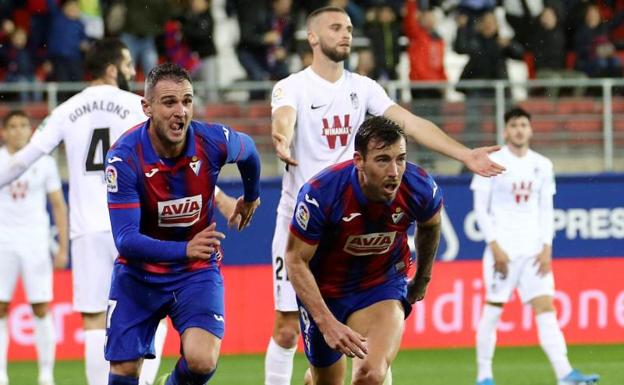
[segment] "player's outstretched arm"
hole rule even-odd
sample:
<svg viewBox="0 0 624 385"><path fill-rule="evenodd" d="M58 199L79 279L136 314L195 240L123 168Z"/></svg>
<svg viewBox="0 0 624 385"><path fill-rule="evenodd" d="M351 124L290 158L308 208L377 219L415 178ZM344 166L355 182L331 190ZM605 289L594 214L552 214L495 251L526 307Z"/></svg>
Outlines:
<svg viewBox="0 0 624 385"><path fill-rule="evenodd" d="M498 175L506 169L499 164L494 162L490 159L489 154L499 150L499 146L482 147L473 149L470 149L447 135L437 126L428 120L418 117L399 105L394 104L384 112L384 116L396 122L403 127L407 135L423 145L433 150L462 162L472 171L479 175L487 177Z"/></svg>
<svg viewBox="0 0 624 385"><path fill-rule="evenodd" d="M282 106L275 110L272 115L272 139L275 149L277 157L289 166L297 166L298 162L291 156L290 147L292 139L294 135L294 130L297 114L295 109L290 106Z"/></svg>
<svg viewBox="0 0 624 385"><path fill-rule="evenodd" d="M417 235L415 239L415 244L417 252L417 270L415 276L408 283L408 290L407 297L411 304L421 300L425 297L427 287L431 278L432 270L440 239L441 229L441 215L440 210L426 222L417 224Z"/></svg>
<svg viewBox="0 0 624 385"><path fill-rule="evenodd" d="M315 252L318 245L310 245L291 233L289 236L286 253L286 264L289 277L297 294L318 326L324 337L327 344L332 348L350 357L357 357L363 359L367 353L366 338L337 320L333 315L322 298L319 288L309 267L309 263Z"/></svg>
<svg viewBox="0 0 624 385"><path fill-rule="evenodd" d="M0 165L0 187L2 187L16 179L30 167L34 163L45 154L45 153L31 143L30 143L12 156L7 165Z"/></svg>

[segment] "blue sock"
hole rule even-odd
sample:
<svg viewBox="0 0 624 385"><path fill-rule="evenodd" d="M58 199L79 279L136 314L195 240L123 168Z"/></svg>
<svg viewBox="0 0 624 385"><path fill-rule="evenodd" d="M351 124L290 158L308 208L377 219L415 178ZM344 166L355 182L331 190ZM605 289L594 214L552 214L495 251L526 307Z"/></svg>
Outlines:
<svg viewBox="0 0 624 385"><path fill-rule="evenodd" d="M173 371L167 381L165 385L202 385L206 384L213 375L215 373L216 369L211 372L207 374L200 374L194 373L190 370L186 361L184 357L181 357L178 361Z"/></svg>
<svg viewBox="0 0 624 385"><path fill-rule="evenodd" d="M139 378L118 375L110 373L109 372L109 376L108 385L138 385L139 383Z"/></svg>

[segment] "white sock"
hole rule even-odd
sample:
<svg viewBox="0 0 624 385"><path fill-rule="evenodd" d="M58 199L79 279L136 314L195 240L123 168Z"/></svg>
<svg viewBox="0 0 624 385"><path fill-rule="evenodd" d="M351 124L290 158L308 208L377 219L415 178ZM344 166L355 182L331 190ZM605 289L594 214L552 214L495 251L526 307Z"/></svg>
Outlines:
<svg viewBox="0 0 624 385"><path fill-rule="evenodd" d="M39 383L53 383L53 374L55 358L55 351L56 347L54 323L50 314L47 314L41 318L34 316L34 330L35 344L38 357L39 375Z"/></svg>
<svg viewBox="0 0 624 385"><path fill-rule="evenodd" d="M0 383L8 383L7 365L8 353L9 337L8 332L7 317L3 318L0 318Z"/></svg>
<svg viewBox="0 0 624 385"><path fill-rule="evenodd" d="M107 385L108 381L108 376L110 367L108 362L104 359L105 333L105 329L93 329L91 330L85 330L84 334L85 340L85 366L88 385Z"/></svg>
<svg viewBox="0 0 624 385"><path fill-rule="evenodd" d="M493 378L492 365L492 361L496 345L497 333L497 327L503 308L499 306L494 306L486 304L483 308L482 314L477 328L476 339L477 371L477 382L487 378Z"/></svg>
<svg viewBox="0 0 624 385"><path fill-rule="evenodd" d="M167 325L166 321L161 321L158 326L154 338L155 359L147 359L143 361L139 382L139 385L152 385L154 382L158 373L160 363L163 349L167 333Z"/></svg>
<svg viewBox="0 0 624 385"><path fill-rule="evenodd" d="M280 346L271 337L267 350L265 360L265 385L290 385L292 374L294 357L297 347L287 349Z"/></svg>
<svg viewBox="0 0 624 385"><path fill-rule="evenodd" d="M384 385L392 385L392 378L391 367L388 367L387 373L383 383L381 384Z"/></svg>
<svg viewBox="0 0 624 385"><path fill-rule="evenodd" d="M538 337L541 346L551 363L555 372L557 379L561 379L571 372L572 368L567 356L567 349L565 339L558 324L555 312L545 312L535 316L538 332Z"/></svg>

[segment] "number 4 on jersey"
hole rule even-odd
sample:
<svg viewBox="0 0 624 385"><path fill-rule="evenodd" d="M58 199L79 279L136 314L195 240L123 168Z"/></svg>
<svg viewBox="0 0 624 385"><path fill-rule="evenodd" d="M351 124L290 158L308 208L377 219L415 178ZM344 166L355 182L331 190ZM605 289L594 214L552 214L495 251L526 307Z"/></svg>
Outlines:
<svg viewBox="0 0 624 385"><path fill-rule="evenodd" d="M85 163L85 169L87 172L100 171L104 171L104 159L110 147L110 138L109 133L110 129L108 127L104 128L94 128L90 141Z"/></svg>

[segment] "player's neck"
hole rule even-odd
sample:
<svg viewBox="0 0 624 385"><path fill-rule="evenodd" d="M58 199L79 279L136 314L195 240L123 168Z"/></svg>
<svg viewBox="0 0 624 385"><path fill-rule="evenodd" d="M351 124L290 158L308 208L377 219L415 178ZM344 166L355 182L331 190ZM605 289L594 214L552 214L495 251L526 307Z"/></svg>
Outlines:
<svg viewBox="0 0 624 385"><path fill-rule="evenodd" d="M173 144L164 142L158 135L155 130L150 124L148 131L148 135L153 148L157 155L161 158L168 159L172 159L176 158L181 155L184 149L186 141L178 144Z"/></svg>
<svg viewBox="0 0 624 385"><path fill-rule="evenodd" d="M509 149L511 153L520 158L525 156L528 153L529 147L528 145L518 146L513 145L508 143L507 146Z"/></svg>
<svg viewBox="0 0 624 385"><path fill-rule="evenodd" d="M343 62L336 62L330 59L323 55L318 55L313 58L311 66L312 70L319 76L324 79L332 83L336 82L342 77L344 70L344 66Z"/></svg>
<svg viewBox="0 0 624 385"><path fill-rule="evenodd" d="M118 87L118 85L116 81L110 79L104 78L99 78L92 80L90 83L91 86L108 85Z"/></svg>
<svg viewBox="0 0 624 385"><path fill-rule="evenodd" d="M6 144L5 147L9 155L12 155L20 150L22 148L18 148L8 145L10 144Z"/></svg>

